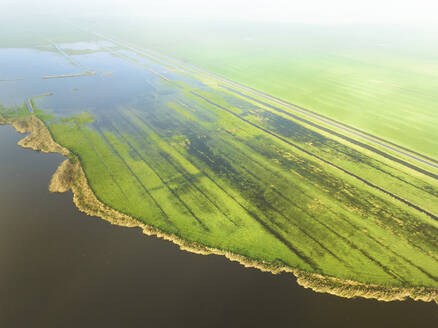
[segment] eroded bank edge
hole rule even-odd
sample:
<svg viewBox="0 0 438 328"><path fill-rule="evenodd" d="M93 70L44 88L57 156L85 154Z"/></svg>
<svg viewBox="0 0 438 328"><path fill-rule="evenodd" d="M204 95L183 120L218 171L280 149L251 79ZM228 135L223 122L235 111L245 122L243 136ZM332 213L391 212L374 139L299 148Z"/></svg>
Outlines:
<svg viewBox="0 0 438 328"><path fill-rule="evenodd" d="M129 227L139 227L145 235L154 236L173 242L183 250L202 255L208 255L212 254L225 256L229 260L238 262L245 267L250 267L275 274L282 272L289 272L295 275L299 285L321 293L327 293L347 298L361 297L375 299L381 301L390 301L411 299L438 303L438 289L423 287L391 287L368 284L303 271L285 266L275 266L267 262L251 259L223 250L209 247L193 242L189 242L173 234L165 233L151 226L138 221L131 217L111 208L99 201L90 187L85 174L78 159L74 159L69 151L55 142L47 128L41 120L34 115L21 118L6 119L0 115L0 125L5 124L12 125L19 133L30 133L17 144L24 148L29 148L37 151L58 153L71 158L64 161L58 168L53 176L49 186L50 192L61 192L72 191L74 203L78 209L88 215L99 217L115 225Z"/></svg>

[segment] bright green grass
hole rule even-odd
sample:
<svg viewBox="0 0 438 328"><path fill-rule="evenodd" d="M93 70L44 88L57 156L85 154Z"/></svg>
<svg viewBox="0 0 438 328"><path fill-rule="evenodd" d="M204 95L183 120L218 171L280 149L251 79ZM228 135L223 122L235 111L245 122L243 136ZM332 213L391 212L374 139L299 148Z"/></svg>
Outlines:
<svg viewBox="0 0 438 328"><path fill-rule="evenodd" d="M7 119L12 118L21 118L29 116L30 114L25 103L22 106L18 107L11 107L13 108L7 107L3 107L5 106L0 105L0 113L3 117Z"/></svg>
<svg viewBox="0 0 438 328"><path fill-rule="evenodd" d="M115 31L105 25L101 29L144 48L150 48L218 74L325 115L434 158L438 158L438 96L438 60L434 54L438 51L436 35L431 31L379 26L310 26L279 24L213 24L209 25L179 22L173 24L165 23L166 28L150 28L155 22L132 22Z"/></svg>
<svg viewBox="0 0 438 328"><path fill-rule="evenodd" d="M242 229L234 229L231 221L219 215L215 217L215 212L210 206L205 209L200 208L200 201L206 201L198 194L179 191L181 184L172 174L159 155L151 153L145 154L148 149L138 148L139 153L134 158L126 139L107 132L105 138L92 130L73 124L53 124L50 129L58 141L80 156L91 187L103 202L130 215L167 232L176 233L187 239L228 249L228 245L232 244L240 254L262 259L262 253L272 263L279 257L290 263L300 263L304 268L309 268L277 240L268 234L245 213L242 209L234 208L234 215L240 215L239 219ZM206 229L200 225L188 211L188 209L206 220L205 214L209 212L208 222L202 223L215 233L207 233ZM223 198L217 200L225 202L229 201L225 195L219 191L218 196ZM115 156L113 152L117 152L121 157ZM149 162L143 161L147 157ZM158 172L159 165L163 165ZM162 210L166 213L164 217Z"/></svg>
<svg viewBox="0 0 438 328"><path fill-rule="evenodd" d="M419 175L410 170L404 170L397 164L362 148L353 148L352 145L347 145L324 136L318 131L313 131L304 127L286 115L274 111L268 107L262 106L254 110L246 111L232 105L234 99L228 98L226 92L217 92L216 95L206 94L214 102L232 110L236 113L244 116L247 120L275 133L315 154L328 160L332 163L344 168L353 173L377 184L385 189L394 193L405 199L409 199L434 213L438 213L438 208L436 183L434 179ZM233 99L228 101L225 99Z"/></svg>
<svg viewBox="0 0 438 328"><path fill-rule="evenodd" d="M404 171L369 158L343 145L313 134L307 129L293 125L281 132L279 122L256 117L269 112L261 108L245 111L252 106L234 107L222 93L210 93L199 91L211 101L220 103L240 116L235 116L185 91L178 96L166 97L146 110L134 107L120 108L115 112L92 115L83 113L70 119L45 120L57 142L68 148L80 158L91 187L101 201L141 221L188 240L272 263L357 281L395 286L438 286L438 259L436 255L438 225L435 221L325 164L251 125L242 121L242 117L284 137L327 159L333 160L344 151L353 157L345 161L349 169L354 167L354 156L362 157L365 166L356 168L358 173L373 174L377 168L384 168L389 174L398 174L405 179L395 186L383 185L393 192L403 187L408 195L416 192L427 194L423 187L428 180L407 175ZM320 137L322 144L309 145ZM437 184L430 184L432 190L437 191ZM296 135L287 135L286 131L295 131ZM335 154L326 151L329 146Z"/></svg>
<svg viewBox="0 0 438 328"><path fill-rule="evenodd" d="M335 165L393 194L403 198L433 214L437 213L438 184L436 180L405 168L371 152L328 137L268 108L245 100L219 87L198 89L185 80L165 81L155 76L148 79L143 95L126 105L85 112L80 107L72 117L56 117L56 110L41 110L44 98L34 99L35 113L48 127L57 142L70 150L82 164L91 188L102 202L143 222L187 240L271 263L356 281L391 286L419 286L438 287L438 222L416 210L341 171ZM18 109L0 108L0 113L7 118L28 116L25 106Z"/></svg>

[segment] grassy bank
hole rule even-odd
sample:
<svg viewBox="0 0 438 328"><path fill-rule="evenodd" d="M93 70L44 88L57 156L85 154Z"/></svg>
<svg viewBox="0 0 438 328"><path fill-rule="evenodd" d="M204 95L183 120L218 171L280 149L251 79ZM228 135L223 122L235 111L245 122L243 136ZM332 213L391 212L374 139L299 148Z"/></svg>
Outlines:
<svg viewBox="0 0 438 328"><path fill-rule="evenodd" d="M153 49L268 93L386 139L438 159L438 115L436 109L437 100L435 92L438 86L438 62L432 55L436 50L436 36L432 31L386 26L351 26L344 28L339 26L235 23L224 24L216 23L206 25L205 23L132 21L115 31L107 24L103 24L100 29L138 46Z"/></svg>
<svg viewBox="0 0 438 328"><path fill-rule="evenodd" d="M325 292L348 298L359 297L373 298L384 301L401 300L409 297L416 300L431 301L438 302L438 289L423 287L398 287L359 283L355 281L341 279L295 269L281 262L274 262L251 258L222 249L209 247L200 243L181 238L178 234L165 232L153 226L142 222L103 204L96 196L92 189L77 157L55 143L45 125L33 115L22 118L11 118L7 120L0 116L0 124L12 124L20 131L30 133L26 139L32 140L32 144L23 141L19 144L39 151L54 152L59 152L71 158L62 163L53 177L49 189L53 192L64 192L72 189L74 196L74 202L79 209L87 214L101 217L113 224L131 227L137 226L141 228L145 234L157 236L171 241L179 245L182 249L204 255L211 254L223 255L231 260L239 262L243 265L274 273L285 271L294 273L298 279L298 283L305 287L314 289L319 292Z"/></svg>
<svg viewBox="0 0 438 328"><path fill-rule="evenodd" d="M82 112L76 116L58 119L37 108L35 114L44 120L57 143L68 149L81 163L89 185L100 202L145 224L189 242L235 254L276 267L285 267L362 283L401 288L412 287L438 287L438 259L436 255L438 223L428 216L348 174L344 170L350 170L397 194L403 187L403 196L434 213L437 184L426 177L408 175L406 171L375 159L309 130L290 120L283 121L264 108L236 105L235 100L217 92L197 91L203 95L183 89L177 96L164 97L146 111L138 108L119 108L116 112L93 115ZM331 161L344 166L339 170ZM422 202L417 194L427 197ZM378 174L388 178L380 180Z"/></svg>
<svg viewBox="0 0 438 328"><path fill-rule="evenodd" d="M435 300L438 287L438 177L435 171L416 170L382 151L364 147L331 131L320 129L296 116L223 87L205 75L184 73L158 60L149 60L122 47L108 50L112 56L98 56L108 61L104 66L126 69L129 74L116 73L88 84L87 79L74 79L84 101L75 103L75 98L64 98L63 88L55 89L51 97L30 98L34 113L28 113L26 106L18 108L0 108L1 122L14 125L19 131L31 133L19 144L35 149L60 152L69 157L51 183L51 191L74 190L76 206L89 214L100 216L116 224L142 227L147 233L162 236L196 252L221 254L245 264L276 272L283 270L296 273L302 285L348 297L355 295L385 299L398 299L409 296L425 300ZM141 83L140 90L124 100L110 97L126 86L136 87ZM71 90L70 78L58 82Z"/></svg>

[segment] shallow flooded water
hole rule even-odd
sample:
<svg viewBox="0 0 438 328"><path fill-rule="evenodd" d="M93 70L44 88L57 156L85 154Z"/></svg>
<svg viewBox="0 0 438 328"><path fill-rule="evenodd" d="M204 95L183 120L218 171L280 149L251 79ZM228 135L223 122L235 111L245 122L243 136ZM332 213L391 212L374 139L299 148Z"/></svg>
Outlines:
<svg viewBox="0 0 438 328"><path fill-rule="evenodd" d="M279 326L304 327L425 327L438 320L438 306L414 301L384 303L362 299L348 300L307 290L299 286L291 274L274 275L246 268L221 256L201 256L181 251L172 243L143 235L139 229L113 226L103 220L82 214L74 207L71 194L50 194L47 189L50 178L64 158L60 155L39 153L16 146L21 136L8 126L0 126L0 327L207 327L264 327ZM124 108L135 109L150 120L165 135L183 131L170 112L169 101L191 109L189 114L207 124L217 119L211 112L200 110L193 97L188 99L176 85L171 87L159 75L164 74L179 85L189 85L207 91L208 87L194 79L125 49L118 49L110 42L58 44L61 51L49 47L40 49L0 49L0 100L0 104L7 106L21 105L30 98L50 92L50 96L34 99L37 105L62 119L85 110L95 116L95 127L111 129L109 121L120 118ZM240 99L229 96L226 101L246 110L256 111L258 107ZM42 79L42 76L83 73L85 68L97 74L70 78ZM126 125L126 132L131 132L131 125Z"/></svg>
<svg viewBox="0 0 438 328"><path fill-rule="evenodd" d="M438 320L438 308L436 304L409 301L385 303L361 299L348 300L325 294L318 294L298 286L292 274L274 275L247 268L219 256L202 256L181 251L172 243L143 235L139 229L113 226L103 220L82 214L73 206L71 194L49 194L48 186L49 179L63 159L61 155L40 153L18 147L16 143L22 137L9 126L0 126L0 327L263 327L281 326L296 327L429 327Z"/></svg>

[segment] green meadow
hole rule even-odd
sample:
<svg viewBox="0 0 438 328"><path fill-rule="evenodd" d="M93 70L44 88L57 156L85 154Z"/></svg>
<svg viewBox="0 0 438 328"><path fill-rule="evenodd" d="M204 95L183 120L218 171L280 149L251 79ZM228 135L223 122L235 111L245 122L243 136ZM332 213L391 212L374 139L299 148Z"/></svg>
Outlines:
<svg viewBox="0 0 438 328"><path fill-rule="evenodd" d="M190 242L230 252L277 267L288 267L328 276L391 287L438 287L438 171L424 165L413 166L406 158L347 139L291 113L287 108L224 86L213 78L184 68L151 53L144 55L120 44L102 43L80 49L81 43L66 45L63 51L54 44L63 38L61 32L46 44L40 37L39 53L49 51L56 59L89 67L97 74L54 80L38 78L45 90L26 95L35 111L31 115L25 106L0 107L0 115L7 120L35 115L44 122L56 142L70 150L72 160L80 160L90 187L101 202L141 222ZM165 29L146 30L136 36L136 45L146 46L323 114L430 157L437 157L438 129L437 99L433 91L438 85L435 58L425 50L428 39L418 41L417 47L405 52L405 41L394 38L399 31L384 35L377 41L358 29L343 35L333 27L323 30L308 26L288 27L277 35L264 25L244 30L233 25L193 31L181 36L190 27L182 26L180 33L173 33L178 23ZM116 36L129 40L129 31L140 25L126 23ZM65 37L70 42L75 35L70 31ZM93 28L110 31L107 25ZM347 35L354 41L345 44ZM98 37L87 35L85 41Z"/></svg>
<svg viewBox="0 0 438 328"><path fill-rule="evenodd" d="M155 50L233 80L306 108L436 159L438 158L438 113L436 109L438 84L437 32L427 29L391 26L346 25L300 25L264 23L237 23L221 24L213 22L195 22L177 21L172 23L131 21L119 25L116 31L107 24L101 24L101 30L144 48Z"/></svg>
<svg viewBox="0 0 438 328"><path fill-rule="evenodd" d="M80 160L92 189L102 202L140 221L187 240L279 266L284 266L341 278L387 286L419 286L438 287L438 256L438 221L342 171L337 166L374 183L385 190L410 201L431 214L438 212L435 200L438 194L438 184L430 177L412 174L407 170L385 160L366 155L344 144L334 141L270 111L233 98L223 90L210 91L198 90L185 86L178 96L165 97L147 110L137 106L120 108L110 113L95 113L79 112L76 116L59 118L39 108L35 114L45 122L57 142L67 148Z"/></svg>

